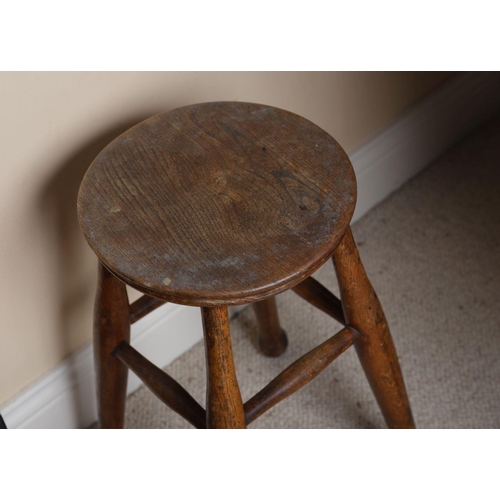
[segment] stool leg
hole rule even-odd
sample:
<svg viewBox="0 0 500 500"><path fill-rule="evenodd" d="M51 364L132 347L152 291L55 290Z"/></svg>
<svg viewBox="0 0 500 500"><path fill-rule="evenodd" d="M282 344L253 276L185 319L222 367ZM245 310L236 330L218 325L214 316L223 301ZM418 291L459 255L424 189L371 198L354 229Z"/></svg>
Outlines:
<svg viewBox="0 0 500 500"><path fill-rule="evenodd" d="M112 355L113 350L123 341L130 342L130 322L128 298L125 286L121 281L116 278L99 262L98 285L94 313L94 355L96 375L99 428L123 428L125 408L128 368L117 358Z"/></svg>
<svg viewBox="0 0 500 500"><path fill-rule="evenodd" d="M393 342L383 310L375 292L368 279L358 253L350 228L349 227L333 254L333 260L337 275L346 322L359 331L361 335L355 345L357 353L369 382L389 428L411 428L415 427L399 363Z"/></svg>
<svg viewBox="0 0 500 500"><path fill-rule="evenodd" d="M259 326L259 346L262 353L267 356L272 357L279 357L286 349L288 344L288 340L285 332L280 326L275 298L271 297L262 301L257 302L253 304L254 311L256 315Z"/></svg>
<svg viewBox="0 0 500 500"><path fill-rule="evenodd" d="M227 307L201 308L203 324L206 354L207 372L207 428L246 428L245 418L242 400L236 376L233 359L229 326L229 320Z"/></svg>

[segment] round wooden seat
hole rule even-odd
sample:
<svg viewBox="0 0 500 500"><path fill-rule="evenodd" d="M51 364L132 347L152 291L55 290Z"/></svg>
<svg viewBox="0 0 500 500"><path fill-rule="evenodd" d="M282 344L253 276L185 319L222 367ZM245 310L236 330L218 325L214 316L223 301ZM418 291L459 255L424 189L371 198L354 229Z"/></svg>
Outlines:
<svg viewBox="0 0 500 500"><path fill-rule="evenodd" d="M349 224L355 207L356 187L353 169L345 152L331 136L314 124L292 113L272 107L249 103L217 102L185 107L157 115L137 125L114 140L93 162L81 185L78 201L79 220L86 239L103 264L118 278L149 295L177 303L199 306L229 305L256 301L293 287L315 271L330 257Z"/></svg>
<svg viewBox="0 0 500 500"><path fill-rule="evenodd" d="M292 113L272 107L249 103L219 102L189 106L154 116L122 134L95 159L81 185L78 201L78 215L86 239L99 258L97 291L94 312L94 348L99 426L106 428L121 428L124 424L128 369L132 370L159 399L197 428L242 428L309 382L353 344L389 427L415 427L396 353L381 305L365 273L349 225L355 207L356 187L353 169L344 151L332 137L311 122ZM289 341L281 327L274 295L289 289L345 326L342 330L292 363L260 391L244 403L241 396L233 360L228 305L252 302L259 328L259 348L265 356L281 356ZM201 307L206 363L206 409L178 382L148 360L130 344L130 325L167 301ZM338 279L341 300L310 275L331 257ZM146 293L131 305L125 283Z"/></svg>

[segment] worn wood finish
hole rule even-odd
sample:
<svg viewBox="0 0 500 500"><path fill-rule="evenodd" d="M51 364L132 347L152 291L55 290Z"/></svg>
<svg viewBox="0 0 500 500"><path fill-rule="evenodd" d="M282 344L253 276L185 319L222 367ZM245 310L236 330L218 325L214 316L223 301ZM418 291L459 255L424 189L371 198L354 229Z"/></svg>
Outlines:
<svg viewBox="0 0 500 500"><path fill-rule="evenodd" d="M278 313L275 298L271 297L262 301L257 302L253 304L254 311L256 315L259 326L259 346L263 354L270 357L278 357L287 349L288 341L286 334L280 325Z"/></svg>
<svg viewBox="0 0 500 500"><path fill-rule="evenodd" d="M356 344L356 350L371 387L374 393L388 426L392 428L411 428L415 427L401 371L396 352L385 316L378 298L366 274L354 241L350 227L348 229L334 252L333 259L341 292L341 298L347 323L357 329L360 333L360 337Z"/></svg>
<svg viewBox="0 0 500 500"><path fill-rule="evenodd" d="M114 349L121 343L130 341L129 304L125 284L116 278L99 262L98 267L98 284L94 312L94 351L99 427L104 428L123 428L124 419L128 369L121 362L112 355Z"/></svg>
<svg viewBox="0 0 500 500"><path fill-rule="evenodd" d="M341 302L336 296L314 278L310 277L301 283L293 288L294 292L314 306L329 315L342 324L346 324Z"/></svg>
<svg viewBox="0 0 500 500"><path fill-rule="evenodd" d="M206 412L199 404L178 382L148 360L127 343L123 342L115 349L114 354L121 362L134 372L151 391L170 408L181 416L197 428L206 428Z"/></svg>
<svg viewBox="0 0 500 500"><path fill-rule="evenodd" d="M257 301L293 287L320 267L331 255L351 218L355 206L356 186L352 166L341 146L327 133L307 120L287 111L263 105L237 102L216 102L189 106L154 116L124 133L104 149L90 167L81 185L78 200L79 221L87 241L104 264L119 278L144 293L176 303L203 306L240 304Z"/></svg>
<svg viewBox="0 0 500 500"><path fill-rule="evenodd" d="M130 305L130 320L132 324L134 323L162 305L167 301L145 295L142 296Z"/></svg>
<svg viewBox="0 0 500 500"><path fill-rule="evenodd" d="M244 404L245 415L247 425L278 403L298 390L309 382L325 369L331 362L354 343L360 334L351 327L347 327L297 360L282 372L257 394Z"/></svg>
<svg viewBox="0 0 500 500"><path fill-rule="evenodd" d="M413 421L398 361L383 311L361 263L349 226L355 205L356 185L352 166L344 151L330 135L305 119L284 110L252 103L218 102L189 106L154 116L124 133L101 152L89 169L81 185L78 200L78 216L85 238L100 260L94 329L100 427L123 427L127 373L129 365L163 401L198 427L239 429L309 381L356 340L356 350L389 427L414 427ZM334 337L298 360L243 406L232 357L227 306L253 302L261 330L261 346L266 355L279 355L286 347L286 337L281 330L273 296L290 288L347 327ZM206 413L180 385L129 346L130 325L166 301L202 307L207 369L207 409ZM311 276L332 254L341 290L343 313L339 300ZM129 307L124 282L147 294Z"/></svg>
<svg viewBox="0 0 500 500"><path fill-rule="evenodd" d="M245 428L245 414L236 376L233 359L229 326L228 312L226 307L215 307L213 308L202 308L202 315L206 355L207 373L207 428Z"/></svg>

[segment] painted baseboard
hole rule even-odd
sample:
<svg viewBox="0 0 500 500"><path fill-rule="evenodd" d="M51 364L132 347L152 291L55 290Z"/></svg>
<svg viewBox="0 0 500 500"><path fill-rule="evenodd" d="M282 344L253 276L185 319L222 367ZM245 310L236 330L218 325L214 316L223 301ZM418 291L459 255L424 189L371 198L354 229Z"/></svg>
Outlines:
<svg viewBox="0 0 500 500"><path fill-rule="evenodd" d="M94 370L92 346L88 343L53 370L38 381L0 411L8 428L84 428L90 426L96 419ZM132 326L131 343L140 352L158 366L165 366L191 347L202 338L200 309L169 304L165 304ZM132 392L140 386L140 381L133 373L129 373L128 392Z"/></svg>
<svg viewBox="0 0 500 500"><path fill-rule="evenodd" d="M353 218L354 222L445 152L468 133L472 131L500 111L500 72L472 72L460 74L445 83L395 121L382 132L374 137L350 155L356 173L358 184L357 206Z"/></svg>
<svg viewBox="0 0 500 500"><path fill-rule="evenodd" d="M350 156L356 172L358 181L358 199L354 220L358 219L434 160L465 135L500 111L500 73L466 73L459 75L443 85L394 122L390 126L367 142ZM1 408L0 412L9 428L84 428L92 424L96 419L95 391L91 345L86 345L58 366ZM166 304L132 326L132 345L154 363L159 366L165 366L202 339L201 320L199 309L170 304ZM128 390L132 393L141 383L134 374L130 374Z"/></svg>

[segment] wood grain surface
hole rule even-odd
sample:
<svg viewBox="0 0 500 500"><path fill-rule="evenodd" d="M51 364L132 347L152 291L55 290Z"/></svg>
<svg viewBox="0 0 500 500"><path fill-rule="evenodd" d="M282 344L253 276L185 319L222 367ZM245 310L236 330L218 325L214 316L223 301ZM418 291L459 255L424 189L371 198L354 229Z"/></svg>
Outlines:
<svg viewBox="0 0 500 500"><path fill-rule="evenodd" d="M280 325L276 301L275 297L271 297L261 301L255 302L253 306L259 327L259 332L258 341L261 352L268 357L278 357L285 352L288 345L288 339L286 334Z"/></svg>
<svg viewBox="0 0 500 500"><path fill-rule="evenodd" d="M116 278L99 262L98 267L98 282L94 312L94 320L93 341L99 426L104 429L123 428L124 423L128 369L113 354L114 349L121 343L130 341L130 318L128 297L125 284Z"/></svg>
<svg viewBox="0 0 500 500"><path fill-rule="evenodd" d="M346 327L335 335L297 360L283 371L257 394L244 404L245 413L247 425L275 405L301 388L317 376L336 358L352 345L359 338L359 333L351 327Z"/></svg>
<svg viewBox="0 0 500 500"><path fill-rule="evenodd" d="M154 297L144 295L138 299L131 304L130 305L130 320L131 324L136 322L165 303L165 301Z"/></svg>
<svg viewBox="0 0 500 500"><path fill-rule="evenodd" d="M367 276L360 258L350 227L335 250L333 260L339 284L345 319L346 323L359 331L360 335L355 345L357 353L368 380L389 428L415 428L413 417L396 351L381 304Z"/></svg>
<svg viewBox="0 0 500 500"><path fill-rule="evenodd" d="M207 428L211 429L218 428L246 428L245 417L242 400L237 380L233 359L228 312L227 307L217 307L207 308L203 307L201 311L204 332L205 350L207 373L207 399L206 406Z"/></svg>
<svg viewBox="0 0 500 500"><path fill-rule="evenodd" d="M337 321L344 325L346 324L341 301L336 296L320 283L312 277L308 277L308 278L293 288L294 292L314 306L329 315Z"/></svg>
<svg viewBox="0 0 500 500"><path fill-rule="evenodd" d="M157 367L126 342L123 342L114 350L113 355L121 361L127 367L132 370L151 391L164 403L170 408L184 418L195 427L201 429L206 427L206 412L192 396L174 379L161 369Z"/></svg>
<svg viewBox="0 0 500 500"><path fill-rule="evenodd" d="M79 220L86 239L101 261L118 277L135 288L155 297L177 303L202 306L230 305L255 301L293 287L315 271L329 258L351 219L355 204L356 184L351 164L344 151L332 137L313 123L290 112L263 105L237 102L216 102L189 106L154 116L121 135L100 153L89 169L81 185L78 201Z"/></svg>

